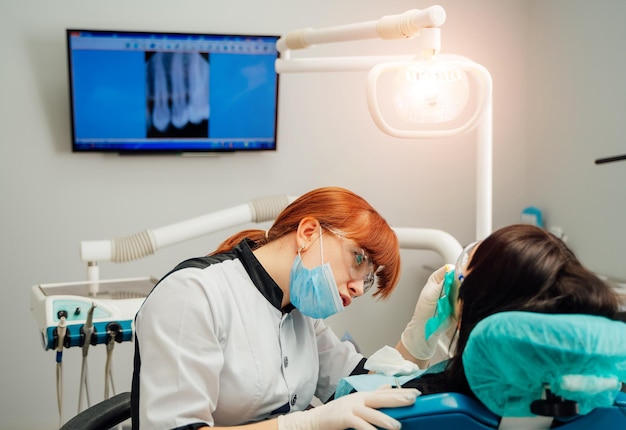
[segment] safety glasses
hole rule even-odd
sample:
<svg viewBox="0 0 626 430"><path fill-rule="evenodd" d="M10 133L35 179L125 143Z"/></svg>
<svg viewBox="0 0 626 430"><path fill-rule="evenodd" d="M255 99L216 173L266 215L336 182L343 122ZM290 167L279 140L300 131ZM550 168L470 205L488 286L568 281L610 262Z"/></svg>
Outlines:
<svg viewBox="0 0 626 430"><path fill-rule="evenodd" d="M457 289L463 281L465 277L464 273L465 273L470 256L474 248L478 245L479 241L475 241L466 246L463 250L459 256L455 265L455 278L457 285Z"/></svg>
<svg viewBox="0 0 626 430"><path fill-rule="evenodd" d="M363 280L363 292L365 293L369 291L375 282L375 267L369 255L361 248L353 244L350 240L346 238L344 233L327 227L323 227L327 230L332 233L341 240L346 264L349 268L350 277L354 280Z"/></svg>

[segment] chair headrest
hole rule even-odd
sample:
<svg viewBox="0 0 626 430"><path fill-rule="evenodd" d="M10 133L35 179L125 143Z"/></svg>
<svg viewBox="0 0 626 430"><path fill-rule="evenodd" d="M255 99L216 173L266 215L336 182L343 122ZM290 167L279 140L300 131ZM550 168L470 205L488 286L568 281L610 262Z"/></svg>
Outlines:
<svg viewBox="0 0 626 430"><path fill-rule="evenodd" d="M541 399L547 385L553 394L578 403L580 413L585 414L597 407L606 407L613 404L623 381L626 381L626 323L602 317L578 314L544 314L529 312L503 312L490 316L482 321L472 330L462 357L463 364L469 385L476 396L493 412L501 416L521 417L532 416L530 405L533 401Z"/></svg>

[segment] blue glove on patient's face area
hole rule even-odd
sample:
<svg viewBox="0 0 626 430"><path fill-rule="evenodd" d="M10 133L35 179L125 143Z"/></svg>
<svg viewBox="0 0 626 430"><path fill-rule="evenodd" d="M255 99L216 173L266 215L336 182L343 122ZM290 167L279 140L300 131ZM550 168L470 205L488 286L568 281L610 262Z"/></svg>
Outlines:
<svg viewBox="0 0 626 430"><path fill-rule="evenodd" d="M437 303L434 315L428 320L425 326L425 336L427 341L433 334L447 330L451 322L458 320L457 309L457 303L459 295L459 288L465 276L465 271L470 260L470 256L480 242L472 242L464 248L454 266L446 265L446 269L439 299Z"/></svg>
<svg viewBox="0 0 626 430"><path fill-rule="evenodd" d="M425 329L425 336L428 340L432 335L441 330L447 330L450 320L455 317L454 313L458 294L458 289L459 283L455 281L455 270L445 272L443 286L441 291L441 295L437 303L435 314L426 322Z"/></svg>
<svg viewBox="0 0 626 430"><path fill-rule="evenodd" d="M454 307L450 307L443 302L449 299L450 293L444 292L444 281L448 273L453 272L449 275L454 281L454 266L446 264L431 274L421 291L412 317L402 333L401 342L410 354L418 360L430 360L433 356L437 347L439 335L446 331L448 322L453 319L447 317L453 311ZM431 329L426 337L426 325L430 318L434 318ZM442 309L437 311L440 301Z"/></svg>

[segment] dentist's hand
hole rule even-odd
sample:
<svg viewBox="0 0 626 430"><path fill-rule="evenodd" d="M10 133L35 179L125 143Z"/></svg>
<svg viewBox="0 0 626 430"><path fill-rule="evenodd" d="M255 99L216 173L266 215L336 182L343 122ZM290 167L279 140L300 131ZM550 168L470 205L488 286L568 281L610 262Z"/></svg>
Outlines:
<svg viewBox="0 0 626 430"><path fill-rule="evenodd" d="M396 420L376 409L382 408L408 406L413 404L420 393L417 389L392 389L387 386L374 391L353 393L339 398L317 407L304 411L299 411L278 417L278 430L344 430L349 428L357 430L376 430L376 427L388 430L400 429L401 424Z"/></svg>
<svg viewBox="0 0 626 430"><path fill-rule="evenodd" d="M425 332L426 323L434 314L443 286L444 277L446 272L454 269L454 265L445 265L440 268L431 274L421 292L418 299L412 319L407 325L401 336L401 342L407 351L417 359L421 361L429 361L433 356L439 339L443 333L447 331L447 327L443 327L426 339Z"/></svg>

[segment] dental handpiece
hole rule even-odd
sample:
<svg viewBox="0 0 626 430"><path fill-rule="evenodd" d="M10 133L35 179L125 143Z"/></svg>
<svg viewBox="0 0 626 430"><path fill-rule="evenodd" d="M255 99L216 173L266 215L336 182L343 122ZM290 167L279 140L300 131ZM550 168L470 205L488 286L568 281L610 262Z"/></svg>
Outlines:
<svg viewBox="0 0 626 430"><path fill-rule="evenodd" d="M94 302L89 310L87 316L86 321L82 328L82 330L84 337L84 342L82 346L83 353L83 357L87 356L89 346L91 342L91 338L94 332L93 319L94 310L98 306Z"/></svg>
<svg viewBox="0 0 626 430"><path fill-rule="evenodd" d="M83 335L82 356L83 356L81 369L78 405L78 414L82 409L82 405L83 391L84 389L88 407L90 406L89 392L88 388L87 377L88 370L87 357L92 336L94 332L93 319L93 314L96 307L96 303L92 303L92 305L89 309L85 323L81 329Z"/></svg>

